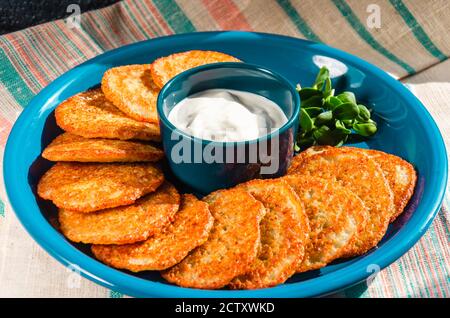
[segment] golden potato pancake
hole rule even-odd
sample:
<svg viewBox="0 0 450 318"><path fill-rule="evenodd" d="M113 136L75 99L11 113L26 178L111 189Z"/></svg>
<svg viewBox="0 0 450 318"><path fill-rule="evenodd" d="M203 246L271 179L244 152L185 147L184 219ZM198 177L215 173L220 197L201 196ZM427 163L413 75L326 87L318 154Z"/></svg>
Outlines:
<svg viewBox="0 0 450 318"><path fill-rule="evenodd" d="M365 229L357 234L355 240L345 248L343 255L348 256L361 255L377 245L384 235L388 227L389 221L395 210L392 192L380 166L366 154L353 148L337 148L333 147L320 153L311 156L307 158L294 170L289 172L293 174L297 173L306 176L319 177L329 180L335 180L339 182L350 191L355 194L361 199L368 210L369 214Z"/></svg>
<svg viewBox="0 0 450 318"><path fill-rule="evenodd" d="M82 213L64 209L59 209L58 217L62 233L71 241L96 244L126 244L133 243L145 240L151 236L162 231L173 219L179 208L180 200L180 196L175 188L166 181L156 191L141 198L131 205L107 209L91 213Z"/></svg>
<svg viewBox="0 0 450 318"><path fill-rule="evenodd" d="M325 266L342 255L346 246L351 243L356 234L364 229L368 215L368 211L359 197L352 193L337 182L330 179L327 180L310 176L303 176L299 174L295 174L282 177L294 190L297 194L305 209L309 222L310 228L309 241L306 246L305 255L303 261L296 272L303 272L318 269Z"/></svg>
<svg viewBox="0 0 450 318"><path fill-rule="evenodd" d="M140 142L95 138L97 139L86 138L69 133L63 133L54 139L43 151L42 156L51 161L97 162L154 162L163 158L164 154L162 150L151 145Z"/></svg>
<svg viewBox="0 0 450 318"><path fill-rule="evenodd" d="M178 264L161 273L166 280L179 286L204 289L214 289L224 287L235 277L248 271L250 265L256 259L260 238L259 224L265 213L265 207L243 189L231 189L227 190L220 190L212 193L203 199L209 206L210 211L215 220L207 241L202 245L193 250L189 255Z"/></svg>
<svg viewBox="0 0 450 318"><path fill-rule="evenodd" d="M107 99L113 103L119 109L132 118L141 121L153 123L158 123L158 117L156 109L156 102L160 89L153 83L149 64L141 65L130 65L115 67L106 71L102 79L101 88Z"/></svg>
<svg viewBox="0 0 450 318"><path fill-rule="evenodd" d="M40 180L37 187L37 193L41 198L53 201L56 206L60 208L81 212L91 212L100 210L134 203L139 198L144 195L154 191L161 185L164 180L164 176L160 170L152 164L130 163L126 164L112 163L82 163L58 162L45 173Z"/></svg>
<svg viewBox="0 0 450 318"><path fill-rule="evenodd" d="M305 159L311 156L322 152L331 148L333 148L330 146L312 146L294 156L291 163L289 167L288 166L287 174L289 174L295 171L301 164Z"/></svg>
<svg viewBox="0 0 450 318"><path fill-rule="evenodd" d="M155 60L151 65L151 75L154 83L161 89L167 82L178 74L189 69L203 65L222 62L240 62L240 60L232 56L220 52L197 50L190 51L177 53Z"/></svg>
<svg viewBox="0 0 450 318"><path fill-rule="evenodd" d="M182 202L180 209L175 215L174 221L163 231L156 234L145 241L137 243L124 245L92 245L92 251L96 258L105 263L116 268L125 269L135 272L147 270L163 270L175 265L184 259L188 254L192 250L206 241L213 224L214 220L209 211L207 203L200 201L192 195L183 195Z"/></svg>
<svg viewBox="0 0 450 318"><path fill-rule="evenodd" d="M308 219L298 197L290 186L284 180L253 180L237 186L247 191L265 206L267 212L260 224L261 238L258 256L246 273L233 279L229 285L230 289L253 289L271 287L283 283L296 272L303 259L305 248L308 242L309 228Z"/></svg>
<svg viewBox="0 0 450 318"><path fill-rule="evenodd" d="M391 215L390 222L393 222L401 214L408 203L414 192L415 184L416 186L417 175L413 166L408 162L397 156L376 150L363 150L373 159L379 164L394 194L394 198L395 212Z"/></svg>
<svg viewBox="0 0 450 318"><path fill-rule="evenodd" d="M376 150L350 147L341 147L344 148L351 148L364 152L377 162L380 166L394 194L394 198L395 212L391 218L390 222L393 222L403 211L413 194L417 178L416 172L413 166L408 162L397 156ZM331 146L313 146L295 156L288 170L288 173L295 171L297 167L301 164L303 160L312 155L323 151L332 148Z"/></svg>
<svg viewBox="0 0 450 318"><path fill-rule="evenodd" d="M127 116L110 102L105 97L100 89L95 89L76 94L60 104L55 110L56 123L64 130L71 133L88 138L102 138L126 140L132 139L145 140L160 141L160 132L158 123L146 123L137 121Z"/></svg>

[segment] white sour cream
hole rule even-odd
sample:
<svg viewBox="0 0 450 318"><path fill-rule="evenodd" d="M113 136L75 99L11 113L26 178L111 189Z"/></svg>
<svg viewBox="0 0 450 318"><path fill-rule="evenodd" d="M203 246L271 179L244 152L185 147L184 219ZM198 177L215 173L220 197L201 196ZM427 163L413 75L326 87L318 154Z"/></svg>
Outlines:
<svg viewBox="0 0 450 318"><path fill-rule="evenodd" d="M263 96L248 92L235 90L221 89L209 89L187 97L179 102L170 112L168 118L173 125L180 130L192 136L207 140L224 142L252 140L268 134L278 129L288 121L286 116L277 104Z"/></svg>

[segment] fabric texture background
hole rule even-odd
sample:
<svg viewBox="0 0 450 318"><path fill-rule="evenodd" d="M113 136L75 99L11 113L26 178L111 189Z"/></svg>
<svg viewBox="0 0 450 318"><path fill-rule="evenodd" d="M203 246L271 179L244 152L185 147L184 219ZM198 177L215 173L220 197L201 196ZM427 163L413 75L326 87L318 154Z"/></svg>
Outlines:
<svg viewBox="0 0 450 318"><path fill-rule="evenodd" d="M244 30L282 34L322 42L356 55L380 67L404 82L425 105L439 125L448 149L450 149L450 63L447 59L450 53L450 2L446 0L310 0L162 0L140 1L122 1L111 6L82 14L80 28L70 28L66 20L59 20L0 36L0 151L1 157L11 126L34 95L61 74L86 60L104 52L134 42L171 34L211 30ZM10 207L2 184L0 190L0 297L120 297L125 296L99 286L81 277L71 269L65 268L39 247L23 229ZM449 203L448 191L443 206L427 233L408 253L370 280L339 293L335 297L450 297ZM380 12L380 28L373 27L373 12Z"/></svg>

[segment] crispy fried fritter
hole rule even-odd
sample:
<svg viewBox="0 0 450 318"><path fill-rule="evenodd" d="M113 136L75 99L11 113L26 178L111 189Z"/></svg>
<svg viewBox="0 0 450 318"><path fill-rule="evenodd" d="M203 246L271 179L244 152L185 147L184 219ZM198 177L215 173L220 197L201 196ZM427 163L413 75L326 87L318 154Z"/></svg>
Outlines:
<svg viewBox="0 0 450 318"><path fill-rule="evenodd" d="M146 123L137 121L127 116L106 99L104 95L100 89L95 89L77 94L62 102L55 110L56 123L64 130L71 133L88 138L103 138L127 140L132 139L160 141L160 135L159 125L156 123Z"/></svg>
<svg viewBox="0 0 450 318"><path fill-rule="evenodd" d="M376 246L386 232L389 221L394 212L393 194L385 177L380 167L376 162L363 152L350 148L334 148L334 147L306 158L295 170L290 171L291 174L296 173L307 176L321 177L327 180L336 180L361 199L368 210L369 214L365 229L357 234L355 240L345 248L344 256L351 256L363 254L370 249Z"/></svg>
<svg viewBox="0 0 450 318"><path fill-rule="evenodd" d="M360 230L364 230L368 213L361 199L338 183L339 182L329 179L327 180L310 176L303 176L299 174L292 174L282 178L292 187L297 194L304 207L309 220L310 228L309 242L306 247L305 256L301 265L297 271L302 272L321 268L341 256L345 248L352 240Z"/></svg>
<svg viewBox="0 0 450 318"><path fill-rule="evenodd" d="M42 157L52 161L98 162L152 162L157 161L163 158L164 154L162 150L150 145L141 142L106 139L96 139L86 138L69 133L63 133L54 139L43 151Z"/></svg>
<svg viewBox="0 0 450 318"><path fill-rule="evenodd" d="M175 188L167 182L166 182L155 191L141 198L131 205L107 209L91 213L82 213L64 209L59 209L59 216L60 228L62 232L66 237L75 242L91 243L96 244L125 244L137 242L145 240L151 236L162 231L173 219L175 214L178 210L180 202L180 196Z"/></svg>
<svg viewBox="0 0 450 318"><path fill-rule="evenodd" d="M93 245L92 250L95 256L103 262L116 268L125 269L135 272L147 270L161 270L166 269L178 263L187 256L189 252L206 241L214 221L211 215L207 204L197 199L192 195L184 195L180 209L175 215L174 221L163 231L154 235L145 241L133 244L121 245Z"/></svg>
<svg viewBox="0 0 450 318"><path fill-rule="evenodd" d="M411 164L399 157L394 155L375 150L363 150L379 164L394 194L394 199L395 211L390 220L391 223L402 213L414 192L417 176L415 169Z"/></svg>
<svg viewBox="0 0 450 318"><path fill-rule="evenodd" d="M313 155L323 152L333 147L330 146L312 146L294 156L290 165L288 168L287 174L290 174L296 170L306 158L308 158Z"/></svg>
<svg viewBox="0 0 450 318"><path fill-rule="evenodd" d="M252 262L256 259L260 238L259 224L265 213L265 207L243 189L229 189L214 192L203 199L209 206L210 211L215 220L207 241L202 245L193 250L183 261L160 274L168 281L184 287L207 289L221 288L228 284L233 278L246 272Z"/></svg>
<svg viewBox="0 0 450 318"><path fill-rule="evenodd" d="M309 228L308 219L298 197L290 186L284 180L253 180L237 186L247 191L263 204L267 211L260 225L261 237L261 242L257 258L251 265L250 269L244 274L233 279L228 286L233 289L251 289L271 287L283 283L296 272L303 259L306 245L308 241Z"/></svg>
<svg viewBox="0 0 450 318"><path fill-rule="evenodd" d="M91 163L80 163L58 162L43 175L38 184L37 191L39 196L48 200L52 200L54 204L60 208L81 212L91 212L100 210L134 203L137 199L146 194L155 191L158 186L163 182L164 177L161 171L152 164L144 164L130 163L126 164L112 163L105 163L101 164Z"/></svg>
<svg viewBox="0 0 450 318"><path fill-rule="evenodd" d="M352 148L356 150L363 151L379 164L393 192L394 196L395 213L391 217L390 222L393 222L403 211L413 194L417 178L416 172L413 166L409 163L401 158L391 154L376 150L369 149ZM314 154L318 153L331 148L330 146L313 146L295 156L288 170L288 173L295 171L300 164L307 158ZM342 147L345 148L351 148L353 147Z"/></svg>
<svg viewBox="0 0 450 318"><path fill-rule="evenodd" d="M223 62L240 62L240 60L232 56L220 52L197 50L190 51L177 53L155 60L151 65L151 75L154 83L161 89L167 82L178 74L189 69L202 65Z"/></svg>
<svg viewBox="0 0 450 318"><path fill-rule="evenodd" d="M159 88L153 83L149 64L141 65L130 65L115 67L106 71L102 79L101 88L107 99L113 103L119 109L129 116L137 120L154 123L158 123L158 117L156 109L156 103L159 91Z"/></svg>

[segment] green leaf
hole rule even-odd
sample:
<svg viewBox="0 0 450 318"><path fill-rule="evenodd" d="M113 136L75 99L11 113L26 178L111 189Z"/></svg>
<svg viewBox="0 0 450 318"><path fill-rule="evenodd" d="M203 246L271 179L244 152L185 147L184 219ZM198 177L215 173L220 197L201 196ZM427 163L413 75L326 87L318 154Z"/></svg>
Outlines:
<svg viewBox="0 0 450 318"><path fill-rule="evenodd" d="M314 83L313 88L315 88L321 91L327 78L329 78L329 71L324 65L319 71Z"/></svg>
<svg viewBox="0 0 450 318"><path fill-rule="evenodd" d="M330 96L326 98L324 102L324 106L326 109L333 110L333 109L343 103L342 102L342 101L336 97L332 96Z"/></svg>
<svg viewBox="0 0 450 318"><path fill-rule="evenodd" d="M301 107L300 114L300 126L302 131L304 132L308 132L312 130L313 126L313 122L311 118L306 111L302 108Z"/></svg>
<svg viewBox="0 0 450 318"><path fill-rule="evenodd" d="M357 105L352 103L343 103L335 108L333 111L333 114L337 119L342 120L346 120L353 119L357 117L359 113L359 109Z"/></svg>
<svg viewBox="0 0 450 318"><path fill-rule="evenodd" d="M335 125L336 129L343 133L343 134L347 134L347 135L351 133L351 130L346 127L344 123L340 120L336 120Z"/></svg>
<svg viewBox="0 0 450 318"><path fill-rule="evenodd" d="M325 87L323 91L323 97L326 98L331 95L332 95L333 92L332 85L330 77L327 77L325 81Z"/></svg>
<svg viewBox="0 0 450 318"><path fill-rule="evenodd" d="M356 105L356 98L354 94L354 93L346 91L336 96L338 99L342 101L342 103L351 103L355 105Z"/></svg>
<svg viewBox="0 0 450 318"><path fill-rule="evenodd" d="M371 119L371 112L367 107L361 104L357 104L356 98L354 93L346 91L334 97L335 91L332 87L332 82L330 76L329 71L326 67L322 67L319 72L312 87L308 87L302 88L299 83L296 88L301 99L300 128L296 137L295 152L317 144L325 145L340 146L349 141L362 141L367 137L371 136L376 133L377 129L376 122Z"/></svg>
<svg viewBox="0 0 450 318"><path fill-rule="evenodd" d="M323 136L327 134L330 130L330 128L329 127L324 125L313 131L313 135L314 139L318 141L322 140Z"/></svg>
<svg viewBox="0 0 450 318"><path fill-rule="evenodd" d="M341 121L345 126L345 127L350 129L351 127L352 129L353 123L356 121L353 119L348 119L346 120L341 120Z"/></svg>
<svg viewBox="0 0 450 318"><path fill-rule="evenodd" d="M323 110L323 109L319 107L307 107L309 108L304 108L304 109L308 114L311 118L313 118L317 116L324 111Z"/></svg>
<svg viewBox="0 0 450 318"><path fill-rule="evenodd" d="M305 108L312 107L322 107L322 96L317 95L301 101L301 107Z"/></svg>
<svg viewBox="0 0 450 318"><path fill-rule="evenodd" d="M333 119L333 115L332 111L327 111L321 113L316 117L314 121L315 125L321 125L331 121Z"/></svg>
<svg viewBox="0 0 450 318"><path fill-rule="evenodd" d="M313 135L318 144L323 145L341 146L347 139L347 135L342 133L338 130L331 130L328 126L323 126L313 132Z"/></svg>
<svg viewBox="0 0 450 318"><path fill-rule="evenodd" d="M322 91L312 88L304 88L299 91L299 95L301 100L304 101L308 99L313 96L318 96L322 97L323 94Z"/></svg>
<svg viewBox="0 0 450 318"><path fill-rule="evenodd" d="M374 135L377 131L377 127L374 121L371 122L365 123L354 123L353 126L353 130L358 134L362 136L369 137Z"/></svg>
<svg viewBox="0 0 450 318"><path fill-rule="evenodd" d="M311 146L315 144L315 141L313 137L311 136L307 136L299 138L296 144L296 148L300 149L299 150L295 150L298 151L304 149Z"/></svg>
<svg viewBox="0 0 450 318"><path fill-rule="evenodd" d="M365 122L369 121L369 120L371 116L370 112L367 107L361 104L358 104L359 111L358 120L361 122Z"/></svg>

